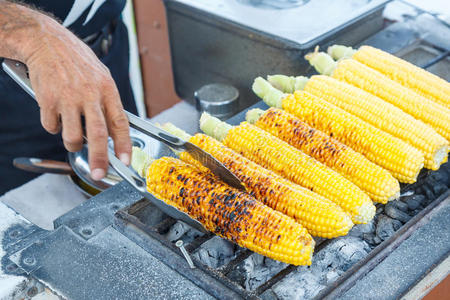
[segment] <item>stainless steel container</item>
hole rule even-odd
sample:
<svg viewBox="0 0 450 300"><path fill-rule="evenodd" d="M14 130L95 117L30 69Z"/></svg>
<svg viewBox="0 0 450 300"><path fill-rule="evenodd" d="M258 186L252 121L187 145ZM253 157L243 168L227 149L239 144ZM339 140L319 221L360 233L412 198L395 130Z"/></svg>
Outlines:
<svg viewBox="0 0 450 300"><path fill-rule="evenodd" d="M268 74L279 73L290 75L306 74L310 68L302 57L317 45L324 47L330 44L339 43L355 45L383 27L382 11L388 0L356 0L352 1L342 0L319 0L303 1L296 5L269 5L267 1L219 0L165 0L167 15L176 92L182 98L194 103L194 92L201 87L212 82L229 84L236 87L240 94L240 110L256 102L257 98L251 91L251 85L255 77Z"/></svg>

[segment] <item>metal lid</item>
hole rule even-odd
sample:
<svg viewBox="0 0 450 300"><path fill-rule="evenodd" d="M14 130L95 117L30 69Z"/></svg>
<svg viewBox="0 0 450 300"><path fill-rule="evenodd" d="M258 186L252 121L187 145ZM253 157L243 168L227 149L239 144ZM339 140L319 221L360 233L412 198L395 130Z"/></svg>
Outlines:
<svg viewBox="0 0 450 300"><path fill-rule="evenodd" d="M214 83L203 86L195 92L194 97L195 95L197 109L201 111L205 111L216 117L228 116L233 114L237 111L238 107L238 102L239 94L238 90L234 87L230 85L219 83Z"/></svg>

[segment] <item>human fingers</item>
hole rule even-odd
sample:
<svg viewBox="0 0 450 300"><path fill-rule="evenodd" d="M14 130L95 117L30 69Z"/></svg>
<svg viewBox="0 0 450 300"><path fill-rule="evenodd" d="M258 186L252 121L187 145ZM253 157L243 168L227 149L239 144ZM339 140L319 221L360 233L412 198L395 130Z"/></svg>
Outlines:
<svg viewBox="0 0 450 300"><path fill-rule="evenodd" d="M108 139L108 131L104 115L99 103L92 103L86 104L84 108L84 113L86 121L86 129L88 144L89 163L91 171L91 175L94 180L100 180L105 176L108 165L107 145Z"/></svg>
<svg viewBox="0 0 450 300"><path fill-rule="evenodd" d="M116 156L124 163L128 166L130 164L131 154L131 141L129 133L129 125L127 117L123 109L120 99L119 94L115 86L109 86L109 90L105 91L105 96L104 105L106 121L108 126L109 131L109 135L113 138L114 142L114 148Z"/></svg>
<svg viewBox="0 0 450 300"><path fill-rule="evenodd" d="M82 149L83 141L83 130L82 126L81 121L80 109L76 107L66 107L61 114L62 128L62 137L65 147L68 151L73 152L79 151Z"/></svg>

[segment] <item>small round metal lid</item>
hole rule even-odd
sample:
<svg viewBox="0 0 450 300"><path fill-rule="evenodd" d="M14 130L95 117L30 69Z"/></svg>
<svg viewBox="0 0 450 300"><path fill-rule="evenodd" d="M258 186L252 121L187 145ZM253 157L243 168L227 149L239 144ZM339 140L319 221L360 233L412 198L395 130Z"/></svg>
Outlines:
<svg viewBox="0 0 450 300"><path fill-rule="evenodd" d="M216 117L226 116L234 114L238 108L238 102L239 94L238 90L234 87L230 85L219 83L214 83L203 86L195 92L194 97L195 95L197 109L201 111L205 111Z"/></svg>

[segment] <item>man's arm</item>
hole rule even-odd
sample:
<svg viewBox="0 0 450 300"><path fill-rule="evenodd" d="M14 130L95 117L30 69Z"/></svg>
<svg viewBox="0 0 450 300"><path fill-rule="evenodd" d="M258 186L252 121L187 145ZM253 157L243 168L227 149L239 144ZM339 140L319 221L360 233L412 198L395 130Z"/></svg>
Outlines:
<svg viewBox="0 0 450 300"><path fill-rule="evenodd" d="M0 0L0 56L17 60L25 63L28 67L32 86L35 92L37 101L40 107L41 123L48 132L55 134L62 130L62 135L65 147L69 151L80 151L83 142L81 116L84 116L86 121L86 131L89 142L89 162L92 171L91 175L96 179L101 179L105 174L108 166L107 149L107 139L109 134L114 140L116 154L124 163L129 164L131 151L128 122L121 103L118 91L108 69L100 62L91 49L68 30L48 16L21 5L2 0Z"/></svg>

